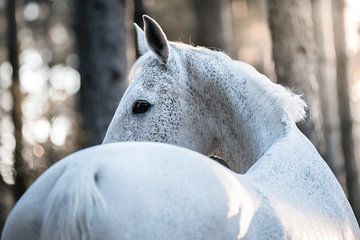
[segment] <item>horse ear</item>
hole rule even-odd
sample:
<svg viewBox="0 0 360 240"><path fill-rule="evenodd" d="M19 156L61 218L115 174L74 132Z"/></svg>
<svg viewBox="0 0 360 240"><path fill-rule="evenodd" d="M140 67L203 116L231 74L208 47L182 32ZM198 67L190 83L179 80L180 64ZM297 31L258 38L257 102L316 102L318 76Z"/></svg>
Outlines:
<svg viewBox="0 0 360 240"><path fill-rule="evenodd" d="M149 49L147 45L146 44L144 31L135 23L133 23L136 33L137 42L137 46L140 54L141 55L145 54Z"/></svg>
<svg viewBox="0 0 360 240"><path fill-rule="evenodd" d="M152 50L162 63L166 64L167 61L169 57L169 46L167 38L165 34L158 23L153 19L147 15L143 15L144 27L145 35L145 39L148 47Z"/></svg>

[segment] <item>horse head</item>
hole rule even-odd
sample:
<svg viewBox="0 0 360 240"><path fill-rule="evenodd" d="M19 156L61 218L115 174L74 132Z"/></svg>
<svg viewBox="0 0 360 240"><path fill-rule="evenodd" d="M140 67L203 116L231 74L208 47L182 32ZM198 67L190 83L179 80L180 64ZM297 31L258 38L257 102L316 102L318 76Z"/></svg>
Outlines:
<svg viewBox="0 0 360 240"><path fill-rule="evenodd" d="M170 143L191 149L207 155L216 155L224 159L231 169L241 173L247 170L274 142L277 138L283 135L289 125L303 118L305 104L300 97L272 82L249 65L233 60L224 53L207 49L203 47L195 47L182 43L168 41L164 32L156 21L144 15L144 31L136 25L137 39L139 50L142 55L135 63L129 73L130 86L125 93L121 101L105 136L104 143L126 141L150 141Z"/></svg>
<svg viewBox="0 0 360 240"><path fill-rule="evenodd" d="M145 29L143 31L136 25L139 50L143 55L139 58L130 71L129 77L132 84L125 93L116 112L107 132L104 142L131 141L146 141L165 142L178 145L197 150L204 153L209 152L213 144L211 137L213 129L210 124L197 114L201 112L205 116L209 114L203 111L205 105L209 106L209 99L195 98L198 94L198 88L194 86L188 68L181 50L176 43L169 42L161 28L151 17L144 16Z"/></svg>

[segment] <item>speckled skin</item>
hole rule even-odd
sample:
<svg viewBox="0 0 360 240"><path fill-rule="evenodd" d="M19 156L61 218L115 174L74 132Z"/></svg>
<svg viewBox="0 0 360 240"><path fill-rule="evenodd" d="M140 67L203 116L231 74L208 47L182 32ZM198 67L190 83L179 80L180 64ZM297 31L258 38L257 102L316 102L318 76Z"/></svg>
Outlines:
<svg viewBox="0 0 360 240"><path fill-rule="evenodd" d="M304 117L304 102L297 96L280 86L273 83L250 66L233 60L221 53L172 42L161 46L169 46L169 56L161 54L167 51L147 51L135 64L131 71L130 78L133 82L124 96L109 128L103 145L80 151L59 162L38 179L19 201L8 218L2 236L2 240L114 239L205 240L241 239L245 240L290 239L360 239L360 231L351 208L337 180L311 143L298 129L295 123ZM148 100L153 106L147 113L134 115L131 111L134 101L140 99ZM227 160L231 170L227 169L206 156L211 153L216 153ZM193 149L206 155L172 145L156 143L132 142L109 143L118 141L152 141L165 142ZM150 45L143 43L143 50Z"/></svg>

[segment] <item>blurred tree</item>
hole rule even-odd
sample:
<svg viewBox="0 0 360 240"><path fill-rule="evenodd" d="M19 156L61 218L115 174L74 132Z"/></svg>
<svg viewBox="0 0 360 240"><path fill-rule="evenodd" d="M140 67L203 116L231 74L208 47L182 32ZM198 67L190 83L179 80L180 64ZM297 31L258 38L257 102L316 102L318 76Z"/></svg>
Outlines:
<svg viewBox="0 0 360 240"><path fill-rule="evenodd" d="M340 141L340 131L339 122L338 101L337 97L336 82L336 78L334 50L334 44L331 38L326 37L332 33L331 4L329 1L323 0L312 0L312 14L314 25L314 34L316 42L318 70L319 87L322 91L319 91L321 102L321 107L323 119L324 135L324 141L325 147L324 158L342 184L345 189L345 177L343 157Z"/></svg>
<svg viewBox="0 0 360 240"><path fill-rule="evenodd" d="M203 0L193 0L196 19L195 40L196 45L200 45L212 48L217 48L226 52L231 55L232 52L232 30L231 9L231 0L208 0L205 5Z"/></svg>
<svg viewBox="0 0 360 240"><path fill-rule="evenodd" d="M126 41L126 19L125 6L126 0L76 0L75 27L80 64L81 83L80 96L80 109L83 114L83 123L87 136L87 145L93 145L101 143L110 122L121 97L126 87L127 64Z"/></svg>
<svg viewBox="0 0 360 240"><path fill-rule="evenodd" d="M11 89L13 104L12 114L12 118L14 126L14 134L16 143L15 152L15 160L14 167L16 171L15 180L15 185L13 188L15 198L19 199L26 190L27 189L26 180L26 165L22 156L22 118L21 107L22 95L20 90L19 73L18 51L18 47L16 15L16 0L7 0L7 39L8 55L9 61L12 67L12 84Z"/></svg>
<svg viewBox="0 0 360 240"><path fill-rule="evenodd" d="M143 14L146 14L145 6L144 5L143 0L134 0L134 22L140 26L142 29L143 27L143 20L142 18ZM138 50L137 41L135 41L135 45L136 57L137 59L140 55L140 54ZM136 34L134 31L135 37L136 40Z"/></svg>
<svg viewBox="0 0 360 240"><path fill-rule="evenodd" d="M138 24L142 29L143 27L143 22L142 15L147 13L146 12L146 11L143 0L134 0L134 22Z"/></svg>
<svg viewBox="0 0 360 240"><path fill-rule="evenodd" d="M349 201L352 206L359 223L360 221L360 189L358 169L355 155L355 151L353 131L352 127L353 123L351 113L349 91L349 82L347 64L347 60L345 32L344 14L345 0L332 0L332 8L334 32L334 38L336 58L337 82L337 87L339 103L339 108L341 131L341 143L345 161L346 179Z"/></svg>
<svg viewBox="0 0 360 240"><path fill-rule="evenodd" d="M273 57L275 64L275 69L277 77L279 83L290 88L294 88L294 90L304 94L305 99L309 106L309 112L306 120L298 125L303 132L312 142L320 152L323 152L323 138L321 108L317 78L316 77L316 69L315 44L311 12L311 4L310 0L290 0L286 1L278 0L268 0L268 13L273 49Z"/></svg>
<svg viewBox="0 0 360 240"><path fill-rule="evenodd" d="M0 234L1 234L6 218L13 204L13 195L11 190L13 190L0 178L0 222Z"/></svg>

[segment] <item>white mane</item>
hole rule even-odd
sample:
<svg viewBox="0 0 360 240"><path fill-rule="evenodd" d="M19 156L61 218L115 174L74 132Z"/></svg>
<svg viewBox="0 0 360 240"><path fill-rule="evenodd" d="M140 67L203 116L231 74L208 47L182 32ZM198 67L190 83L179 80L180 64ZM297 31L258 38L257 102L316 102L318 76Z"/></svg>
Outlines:
<svg viewBox="0 0 360 240"><path fill-rule="evenodd" d="M279 84L275 84L268 79L265 75L256 72L259 78L254 78L259 86L264 90L263 94L267 94L267 98L271 99L275 109L280 109L287 115L282 116L282 120L285 120L284 117L288 117L291 120L295 122L299 122L303 120L306 116L306 110L308 107L306 103L302 98L302 95L296 94L289 89ZM255 71L257 71L253 67L249 65Z"/></svg>
<svg viewBox="0 0 360 240"><path fill-rule="evenodd" d="M302 99L302 95L296 94L292 91L279 84L275 84L269 79L264 75L258 72L253 66L246 64L242 64L248 68L249 74L256 75L253 79L255 83L259 86L259 88L263 90L262 94L266 94L267 98L273 99L272 104L273 102L274 108L278 108L283 110L290 119L296 122L302 121L306 116L306 112L307 106L306 102Z"/></svg>
<svg viewBox="0 0 360 240"><path fill-rule="evenodd" d="M256 84L259 89L257 90L262 94L266 94L267 98L272 100L273 109L280 110L284 111L279 111L281 115L281 119L285 121L284 117L290 118L293 122L299 122L303 120L306 116L306 110L308 107L306 103L302 98L302 95L297 94L282 85L273 83L271 80L264 75L260 73L252 66L243 62L239 61L235 61L231 59L228 55L220 51L214 51L205 47L199 47L201 46L194 47L180 42L176 42L171 45L175 47L185 48L187 50L199 52L207 55L214 58L221 58L227 61L231 61L241 68L241 72L249 77ZM286 116L282 116L284 112Z"/></svg>

